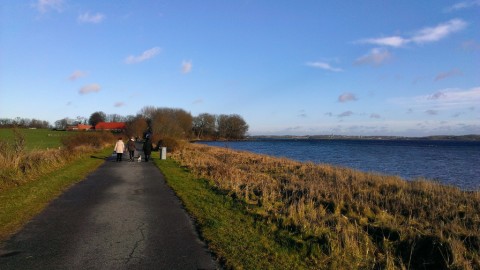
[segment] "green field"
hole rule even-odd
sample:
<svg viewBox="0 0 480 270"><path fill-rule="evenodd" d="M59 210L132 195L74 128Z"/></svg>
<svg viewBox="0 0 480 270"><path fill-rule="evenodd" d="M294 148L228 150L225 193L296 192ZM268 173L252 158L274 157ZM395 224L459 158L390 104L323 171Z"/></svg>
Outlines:
<svg viewBox="0 0 480 270"><path fill-rule="evenodd" d="M75 133L76 132L56 131L48 129L17 129L25 138L26 148L28 151L40 149L57 148L61 146L61 138ZM7 128L9 129L0 129L0 139L9 141L13 141L14 135L13 129Z"/></svg>
<svg viewBox="0 0 480 270"><path fill-rule="evenodd" d="M52 200L61 194L65 190L72 185L84 179L88 173L93 171L104 162L104 158L110 154L111 150L110 147L96 152L97 158L92 158L90 153L80 154L77 159L73 160L62 167L47 174L43 175L35 180L20 186L0 192L0 241L5 240L17 231L33 217L40 212Z"/></svg>

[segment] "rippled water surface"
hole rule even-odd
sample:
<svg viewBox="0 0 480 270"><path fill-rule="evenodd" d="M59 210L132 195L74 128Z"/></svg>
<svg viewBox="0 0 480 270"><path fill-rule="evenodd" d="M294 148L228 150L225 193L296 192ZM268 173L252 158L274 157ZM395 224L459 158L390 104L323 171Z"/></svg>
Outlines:
<svg viewBox="0 0 480 270"><path fill-rule="evenodd" d="M349 167L365 171L371 171L389 174L398 175L406 179L414 179L420 177L437 180L443 183L457 186L463 189L473 190L480 189L480 142L434 141L355 140L259 140L232 142L201 142L210 145L224 147L281 157L285 157L300 161L311 161L317 163L325 163Z"/></svg>

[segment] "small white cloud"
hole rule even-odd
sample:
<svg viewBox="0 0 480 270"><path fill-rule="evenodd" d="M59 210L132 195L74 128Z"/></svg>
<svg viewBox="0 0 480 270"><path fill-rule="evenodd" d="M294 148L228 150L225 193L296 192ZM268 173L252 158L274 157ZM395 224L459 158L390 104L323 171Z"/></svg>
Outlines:
<svg viewBox="0 0 480 270"><path fill-rule="evenodd" d="M299 111L298 117L303 118L307 118L308 116L305 111L305 109L304 111L303 109Z"/></svg>
<svg viewBox="0 0 480 270"><path fill-rule="evenodd" d="M129 56L125 59L125 63L129 64L133 64L142 62L151 58L152 58L158 54L161 50L159 47L155 47L145 51L140 55L138 56L132 56L134 55Z"/></svg>
<svg viewBox="0 0 480 270"><path fill-rule="evenodd" d="M351 93L345 93L341 94L338 98L338 101L343 103L345 102L352 101L356 101L357 99L355 95Z"/></svg>
<svg viewBox="0 0 480 270"><path fill-rule="evenodd" d="M103 21L105 17L105 15L100 13L92 14L91 14L88 12L79 15L77 19L78 22L83 23L99 23Z"/></svg>
<svg viewBox="0 0 480 270"><path fill-rule="evenodd" d="M97 84L92 84L82 87L79 91L79 93L83 95L85 94L94 93L98 93L101 89L101 87Z"/></svg>
<svg viewBox="0 0 480 270"><path fill-rule="evenodd" d="M339 72L343 71L342 69L333 67L329 64L324 62L309 62L305 64L311 67L318 68L326 70L335 72Z"/></svg>
<svg viewBox="0 0 480 270"><path fill-rule="evenodd" d="M79 70L74 71L69 77L69 80L74 81L82 77L84 77L88 74L87 73Z"/></svg>
<svg viewBox="0 0 480 270"><path fill-rule="evenodd" d="M51 10L53 10L58 12L62 12L63 11L64 1L62 0L38 0L36 4L32 5L41 13L45 13Z"/></svg>
<svg viewBox="0 0 480 270"><path fill-rule="evenodd" d="M116 102L114 105L114 107L122 107L126 105L124 102Z"/></svg>
<svg viewBox="0 0 480 270"><path fill-rule="evenodd" d="M460 19L453 19L445 23L440 24L434 27L427 27L417 32L418 33L411 38L411 41L420 44L437 41L446 37L452 33L459 31L463 29L467 26L466 22Z"/></svg>
<svg viewBox="0 0 480 270"><path fill-rule="evenodd" d="M389 51L383 48L373 48L370 52L363 56L358 58L354 63L358 65L368 64L375 65L379 65L385 62L391 58L391 55Z"/></svg>
<svg viewBox="0 0 480 270"><path fill-rule="evenodd" d="M445 9L445 11L449 12L454 11L465 9L477 6L480 6L480 0L475 0L471 1L465 1L456 3L453 5Z"/></svg>
<svg viewBox="0 0 480 270"><path fill-rule="evenodd" d="M200 98L195 100L192 102L192 104L197 105L198 104L202 104L204 102L203 99Z"/></svg>
<svg viewBox="0 0 480 270"><path fill-rule="evenodd" d="M373 113L370 115L370 118L379 119L382 117L378 114L374 113Z"/></svg>
<svg viewBox="0 0 480 270"><path fill-rule="evenodd" d="M470 40L463 42L461 46L466 51L472 52L476 52L480 51L480 43L475 41L476 40Z"/></svg>
<svg viewBox="0 0 480 270"><path fill-rule="evenodd" d="M361 40L360 43L365 43L383 46L400 47L404 46L405 45L410 41L399 36L390 36L392 37L376 38Z"/></svg>
<svg viewBox="0 0 480 270"><path fill-rule="evenodd" d="M461 75L463 74L460 70L456 69L451 70L446 72L443 72L439 74L435 77L435 81L443 80L444 79L455 76Z"/></svg>
<svg viewBox="0 0 480 270"><path fill-rule="evenodd" d="M186 74L191 72L193 65L191 61L183 61L182 64L182 73Z"/></svg>
<svg viewBox="0 0 480 270"><path fill-rule="evenodd" d="M351 111L346 111L338 115L338 117L347 117L353 115L353 112Z"/></svg>
<svg viewBox="0 0 480 270"><path fill-rule="evenodd" d="M436 100L447 96L444 93L439 91L440 92L437 92L428 97L427 99L434 100Z"/></svg>
<svg viewBox="0 0 480 270"><path fill-rule="evenodd" d="M438 113L438 111L436 110L429 109L431 110L426 110L425 113L429 115L437 115Z"/></svg>

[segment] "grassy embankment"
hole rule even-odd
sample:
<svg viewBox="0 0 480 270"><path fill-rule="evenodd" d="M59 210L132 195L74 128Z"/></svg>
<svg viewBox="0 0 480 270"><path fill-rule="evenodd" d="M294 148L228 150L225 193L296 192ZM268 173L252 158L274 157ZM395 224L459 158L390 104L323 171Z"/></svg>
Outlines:
<svg viewBox="0 0 480 270"><path fill-rule="evenodd" d="M167 180L184 202L186 207L196 218L203 236L211 248L228 268L239 269L415 269L480 269L480 192L464 192L458 189L423 180L408 182L397 177L365 173L345 168L296 162L290 160L200 145L187 145L172 155L173 160L157 161Z"/></svg>
<svg viewBox="0 0 480 270"><path fill-rule="evenodd" d="M45 130L9 130L1 130L0 147L0 240L4 240L39 212L53 199L62 193L67 187L81 180L90 172L103 163L103 158L111 153L111 149L104 148L115 139L109 134L68 133ZM101 158L92 158L93 154Z"/></svg>

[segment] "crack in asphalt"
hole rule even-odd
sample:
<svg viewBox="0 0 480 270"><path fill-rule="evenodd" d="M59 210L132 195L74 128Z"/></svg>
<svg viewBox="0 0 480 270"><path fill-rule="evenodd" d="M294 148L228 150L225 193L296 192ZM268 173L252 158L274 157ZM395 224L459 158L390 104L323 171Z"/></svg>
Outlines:
<svg viewBox="0 0 480 270"><path fill-rule="evenodd" d="M145 229L143 228L141 228L145 226L145 223L143 223L137 227L136 230L140 231L141 235L141 239L137 240L134 245L127 259L126 260L125 264L128 264L134 257L133 255L141 242L145 241L145 236L144 231Z"/></svg>

